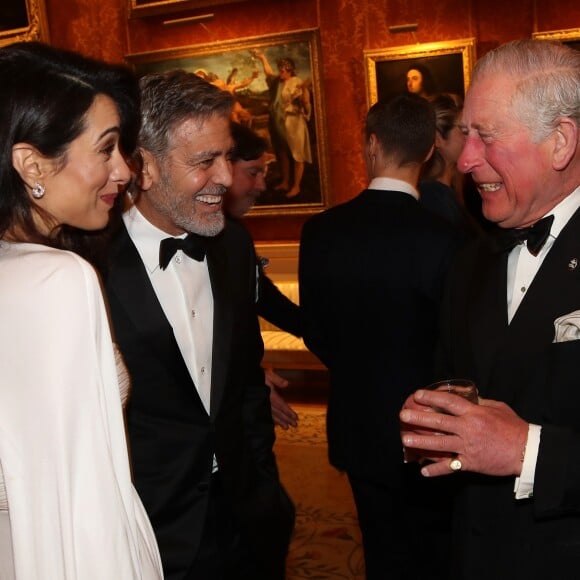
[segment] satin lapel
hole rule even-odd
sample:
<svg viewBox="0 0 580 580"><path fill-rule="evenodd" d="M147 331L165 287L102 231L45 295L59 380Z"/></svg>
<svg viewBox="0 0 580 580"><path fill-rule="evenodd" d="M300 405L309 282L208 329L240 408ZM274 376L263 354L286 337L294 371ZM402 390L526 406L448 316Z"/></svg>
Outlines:
<svg viewBox="0 0 580 580"><path fill-rule="evenodd" d="M115 245L116 250L106 285L109 294L113 295L122 307L140 334L150 342L153 349L157 351L161 359L166 362L170 371L180 367L175 365L185 365L171 327L158 300L137 250L123 226Z"/></svg>
<svg viewBox="0 0 580 580"><path fill-rule="evenodd" d="M228 279L227 272L228 254L224 235L216 237L209 246L207 252L207 259L214 303L213 344L212 349L212 369L210 417L214 420L221 402L225 386L231 353L230 351L232 327L232 301L228 294L236 291L236 282Z"/></svg>
<svg viewBox="0 0 580 580"><path fill-rule="evenodd" d="M474 264L470 295L467 300L469 314L467 331L470 335L470 343L473 348L471 355L477 369L478 387L482 396L486 394L494 359L498 350L503 344L508 330L506 289L507 281L507 254L501 254L485 251L477 257L478 264Z"/></svg>

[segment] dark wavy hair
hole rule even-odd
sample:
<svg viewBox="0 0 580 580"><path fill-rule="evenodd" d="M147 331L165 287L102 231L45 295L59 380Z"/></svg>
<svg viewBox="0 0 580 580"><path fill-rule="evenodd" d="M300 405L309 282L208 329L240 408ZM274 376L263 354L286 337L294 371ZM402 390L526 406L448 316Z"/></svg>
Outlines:
<svg viewBox="0 0 580 580"><path fill-rule="evenodd" d="M285 69L289 71L291 76L296 76L296 66L294 60L288 57L282 57L277 61L277 65L279 70Z"/></svg>
<svg viewBox="0 0 580 580"><path fill-rule="evenodd" d="M86 115L97 95L106 95L116 103L120 118L120 148L127 159L134 154L140 124L138 83L132 72L126 66L109 64L84 57L76 53L58 49L39 42L20 42L0 48L0 140L2 147L0 154L0 237L8 230L19 232L23 240L76 250L85 245L81 238L85 234L75 228L64 226L52 234L43 234L37 226L35 216L39 216L46 225L53 223L52 218L30 199L24 182L12 164L12 149L16 143L29 143L44 156L65 163L68 147L85 129Z"/></svg>
<svg viewBox="0 0 580 580"><path fill-rule="evenodd" d="M267 143L265 139L260 136L251 129L238 123L231 122L231 132L234 143L230 161L235 162L241 160L248 161L252 161L260 158L267 151Z"/></svg>

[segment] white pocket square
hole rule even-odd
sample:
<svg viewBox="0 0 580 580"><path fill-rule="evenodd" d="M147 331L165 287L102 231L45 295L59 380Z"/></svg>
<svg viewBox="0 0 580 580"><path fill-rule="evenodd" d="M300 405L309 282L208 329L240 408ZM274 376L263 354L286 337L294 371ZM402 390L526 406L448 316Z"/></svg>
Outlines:
<svg viewBox="0 0 580 580"><path fill-rule="evenodd" d="M580 339L580 309L559 317L554 321L555 333L554 343L576 340Z"/></svg>

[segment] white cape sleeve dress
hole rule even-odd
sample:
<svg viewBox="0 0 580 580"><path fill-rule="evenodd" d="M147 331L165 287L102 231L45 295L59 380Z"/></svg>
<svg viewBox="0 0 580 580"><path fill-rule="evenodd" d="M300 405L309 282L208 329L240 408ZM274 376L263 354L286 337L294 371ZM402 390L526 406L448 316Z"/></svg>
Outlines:
<svg viewBox="0 0 580 580"><path fill-rule="evenodd" d="M16 580L158 580L162 578L160 559L152 528L132 484L112 341L98 280L91 266L74 254L38 245L0 242L0 460L4 474L9 512Z"/></svg>

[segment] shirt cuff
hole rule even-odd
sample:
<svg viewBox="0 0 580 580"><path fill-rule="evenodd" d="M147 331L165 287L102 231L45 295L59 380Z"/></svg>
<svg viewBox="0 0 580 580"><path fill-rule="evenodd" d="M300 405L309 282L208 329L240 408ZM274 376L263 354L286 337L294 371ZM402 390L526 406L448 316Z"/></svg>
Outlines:
<svg viewBox="0 0 580 580"><path fill-rule="evenodd" d="M523 458L522 470L520 476L516 478L514 487L515 499L525 499L533 497L533 493L535 470L538 456L541 432L541 426L532 424L529 424L527 441Z"/></svg>

